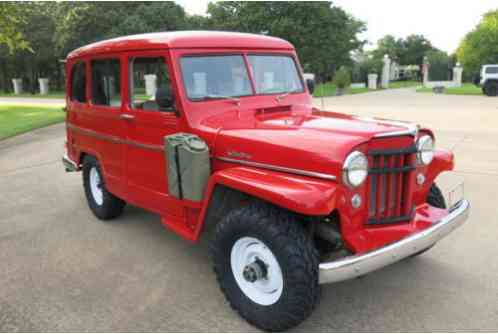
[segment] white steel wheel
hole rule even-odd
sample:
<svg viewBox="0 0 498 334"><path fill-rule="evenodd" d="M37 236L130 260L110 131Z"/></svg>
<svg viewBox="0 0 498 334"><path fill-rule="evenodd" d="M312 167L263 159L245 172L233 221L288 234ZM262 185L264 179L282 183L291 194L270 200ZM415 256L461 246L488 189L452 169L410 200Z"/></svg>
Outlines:
<svg viewBox="0 0 498 334"><path fill-rule="evenodd" d="M267 331L283 331L299 324L310 315L319 300L320 292L318 271L319 267L319 255L308 232L295 214L258 201L256 201L230 211L217 225L214 237L210 244L210 250L217 279L223 292L231 307L250 323Z"/></svg>
<svg viewBox="0 0 498 334"><path fill-rule="evenodd" d="M93 198L97 205L101 206L102 205L104 200L103 197L102 183L101 178L99 172L96 167L97 166L93 166L90 170L89 176L90 186L91 193Z"/></svg>
<svg viewBox="0 0 498 334"><path fill-rule="evenodd" d="M97 218L104 220L109 220L118 217L123 211L123 209L126 204L125 202L108 191L104 179L99 163L95 157L88 155L83 158L82 174L84 191L89 207Z"/></svg>
<svg viewBox="0 0 498 334"><path fill-rule="evenodd" d="M284 286L284 282L281 268L273 252L260 240L252 237L242 237L234 243L231 250L230 261L232 273L239 287L247 297L257 304L267 306L275 304L281 297Z"/></svg>

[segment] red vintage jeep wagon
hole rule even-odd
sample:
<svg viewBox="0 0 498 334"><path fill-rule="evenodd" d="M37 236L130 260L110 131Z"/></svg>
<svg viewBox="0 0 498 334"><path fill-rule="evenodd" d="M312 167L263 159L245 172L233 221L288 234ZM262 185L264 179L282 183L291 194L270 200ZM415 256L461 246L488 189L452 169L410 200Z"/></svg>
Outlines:
<svg viewBox="0 0 498 334"><path fill-rule="evenodd" d="M208 225L214 226L210 250L221 289L233 308L252 324L267 330L283 330L296 325L308 317L319 300L320 284L338 282L363 275L395 262L424 252L464 222L469 215L469 203L462 198L448 207L434 179L442 172L453 169L453 154L447 151L434 149L434 133L414 124L359 117L317 110L312 104L313 81L305 81L293 45L283 40L266 36L221 32L167 32L124 37L92 44L73 51L67 58L67 152L62 161L68 171L82 171L84 188L89 207L98 218L106 220L118 217L127 203L147 209L160 215L162 223L186 239L196 242Z"/></svg>

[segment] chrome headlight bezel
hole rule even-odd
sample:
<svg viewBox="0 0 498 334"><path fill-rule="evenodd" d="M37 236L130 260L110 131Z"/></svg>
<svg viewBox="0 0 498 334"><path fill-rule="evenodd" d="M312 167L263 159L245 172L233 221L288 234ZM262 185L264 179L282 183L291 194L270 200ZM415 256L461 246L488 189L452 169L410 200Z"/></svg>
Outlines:
<svg viewBox="0 0 498 334"><path fill-rule="evenodd" d="M358 151L354 151L348 155L344 162L343 167L343 182L351 188L356 188L362 185L366 180L368 176L368 159L364 153Z"/></svg>
<svg viewBox="0 0 498 334"><path fill-rule="evenodd" d="M417 141L417 160L418 164L427 166L431 163L434 157L434 142L433 138L429 135L422 135Z"/></svg>

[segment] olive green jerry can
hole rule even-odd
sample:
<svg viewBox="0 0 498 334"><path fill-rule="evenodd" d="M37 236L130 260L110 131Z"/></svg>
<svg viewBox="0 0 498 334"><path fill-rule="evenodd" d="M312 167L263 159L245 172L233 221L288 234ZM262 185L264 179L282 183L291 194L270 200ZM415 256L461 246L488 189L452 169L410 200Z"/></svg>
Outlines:
<svg viewBox="0 0 498 334"><path fill-rule="evenodd" d="M207 145L201 138L196 135L187 133L176 133L171 135L164 137L164 148L167 167L168 185L168 190L170 195L179 199L185 199L193 201L201 201L211 172L209 149Z"/></svg>

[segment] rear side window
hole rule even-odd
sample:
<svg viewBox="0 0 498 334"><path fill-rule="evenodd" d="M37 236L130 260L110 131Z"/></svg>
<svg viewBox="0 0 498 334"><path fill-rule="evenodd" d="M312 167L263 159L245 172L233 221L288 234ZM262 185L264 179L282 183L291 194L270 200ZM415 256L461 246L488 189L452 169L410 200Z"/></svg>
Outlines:
<svg viewBox="0 0 498 334"><path fill-rule="evenodd" d="M106 59L104 60L95 60L91 62L92 78L92 103L96 105L100 105L117 107L121 106L121 96L120 73L120 61L116 59Z"/></svg>
<svg viewBox="0 0 498 334"><path fill-rule="evenodd" d="M496 67L487 67L486 70L486 74L498 74L498 66Z"/></svg>
<svg viewBox="0 0 498 334"><path fill-rule="evenodd" d="M85 63L81 62L74 65L72 69L71 82L71 100L83 103L87 101L86 96L86 78Z"/></svg>

